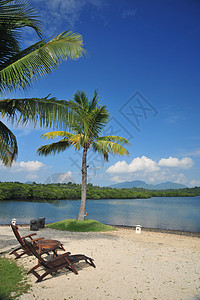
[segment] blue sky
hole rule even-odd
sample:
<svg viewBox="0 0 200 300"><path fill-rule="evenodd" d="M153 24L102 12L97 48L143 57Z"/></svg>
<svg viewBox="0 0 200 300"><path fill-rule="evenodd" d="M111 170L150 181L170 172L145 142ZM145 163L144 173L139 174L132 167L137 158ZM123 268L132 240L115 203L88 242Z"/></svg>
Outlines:
<svg viewBox="0 0 200 300"><path fill-rule="evenodd" d="M44 97L50 93L59 99L71 99L76 90L84 90L91 98L96 87L99 91L100 103L106 105L110 113L110 121L105 130L105 134L115 134L130 139L129 157L110 157L109 162L104 162L100 156L92 153L88 154L88 181L98 185L107 185L123 181L141 180L155 184L166 181L182 183L190 187L200 185L200 135L199 131L200 61L199 57L200 43L200 23L199 19L200 3L196 0L178 0L174 1L166 0L142 0L138 1L124 0L31 0L31 4L38 9L39 14L44 23L45 37L67 30L71 30L79 33L83 36L85 48L89 54L76 61L69 60L62 63L52 75L44 78L35 84L27 91L4 95L3 98L10 97ZM22 128L11 127L17 137L19 149L19 156L12 168L6 168L0 165L0 181L34 181L43 183L49 175L56 173L64 173L65 177L78 183L81 179L81 153L75 153L72 149L54 156L42 157L36 156L36 149L44 143L40 137L46 130L34 129L30 127ZM28 46L38 40L31 30L26 30L24 45Z"/></svg>

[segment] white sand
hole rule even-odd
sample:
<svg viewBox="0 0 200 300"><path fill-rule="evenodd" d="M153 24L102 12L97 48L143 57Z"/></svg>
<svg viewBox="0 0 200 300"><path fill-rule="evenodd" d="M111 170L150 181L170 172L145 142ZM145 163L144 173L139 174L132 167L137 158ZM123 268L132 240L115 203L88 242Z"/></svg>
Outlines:
<svg viewBox="0 0 200 300"><path fill-rule="evenodd" d="M28 276L29 280L32 284L32 289L29 294L25 294L19 299L48 299L57 300L72 299L79 300L122 299L126 300L141 299L149 300L152 299L171 300L188 299L200 299L200 238L196 237L190 237L179 235L142 231L141 235L135 233L134 229L119 229L115 232L99 233L74 233L57 231L45 228L37 232L37 236L41 236L62 241L66 250L74 254L84 254L93 258L96 265L96 269L82 262L76 265L79 272L78 275L64 269L54 276L49 275L40 283L35 283L36 279L32 274ZM1 255L7 254L17 243L9 226L0 226L0 249ZM17 261L19 264L23 264L25 268L29 269L37 263L36 258L29 256L25 256ZM29 227L18 227L22 236L30 233Z"/></svg>

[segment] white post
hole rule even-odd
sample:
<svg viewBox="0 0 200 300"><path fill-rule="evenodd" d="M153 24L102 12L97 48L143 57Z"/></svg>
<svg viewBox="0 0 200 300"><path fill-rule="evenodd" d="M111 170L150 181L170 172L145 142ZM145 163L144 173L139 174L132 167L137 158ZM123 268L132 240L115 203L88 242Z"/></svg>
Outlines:
<svg viewBox="0 0 200 300"><path fill-rule="evenodd" d="M136 232L137 234L141 234L141 225L136 225Z"/></svg>
<svg viewBox="0 0 200 300"><path fill-rule="evenodd" d="M16 225L16 219L14 217L11 222L13 224L11 225Z"/></svg>

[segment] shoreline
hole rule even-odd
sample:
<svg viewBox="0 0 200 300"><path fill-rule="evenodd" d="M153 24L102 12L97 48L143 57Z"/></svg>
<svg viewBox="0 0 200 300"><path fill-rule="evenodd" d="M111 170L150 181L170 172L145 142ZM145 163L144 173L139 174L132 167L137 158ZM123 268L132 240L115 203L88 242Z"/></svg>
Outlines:
<svg viewBox="0 0 200 300"><path fill-rule="evenodd" d="M170 234L181 235L185 236L198 237L200 238L200 232L194 232L178 230L164 229L154 228L146 227L142 227L142 231L159 233ZM116 228L123 229L136 229L136 227L134 226L120 225L116 225L106 224L112 226Z"/></svg>
<svg viewBox="0 0 200 300"><path fill-rule="evenodd" d="M149 232L161 233L166 234L170 234L186 236L195 237L200 238L200 232L194 232L178 230L165 229L155 228L146 227L142 227L142 231ZM136 228L136 226L121 225L105 224L113 227L117 229L124 229L135 230ZM31 225L29 224L17 224L18 226L23 227L28 227ZM5 227L10 226L10 224L0 224L0 227ZM43 229L36 231L30 231L33 232L38 232L42 230ZM46 223L45 225L52 224L50 223Z"/></svg>

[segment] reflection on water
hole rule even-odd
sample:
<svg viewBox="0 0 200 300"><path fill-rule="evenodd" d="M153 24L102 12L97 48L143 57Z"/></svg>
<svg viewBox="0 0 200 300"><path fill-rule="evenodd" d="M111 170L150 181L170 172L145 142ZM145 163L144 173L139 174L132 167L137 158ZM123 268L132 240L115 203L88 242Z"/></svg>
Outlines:
<svg viewBox="0 0 200 300"><path fill-rule="evenodd" d="M189 231L194 232L200 232L200 197L157 197L149 199L105 200L87 200L87 208L88 218L97 220L104 223L109 224L133 226L139 224L145 227L165 229ZM56 200L51 201L35 202L9 201L0 201L0 224L9 224L12 218L16 217L18 224L29 224L30 220L41 217L45 217L47 222L55 222L63 219L74 218L78 215L80 205L80 201Z"/></svg>

